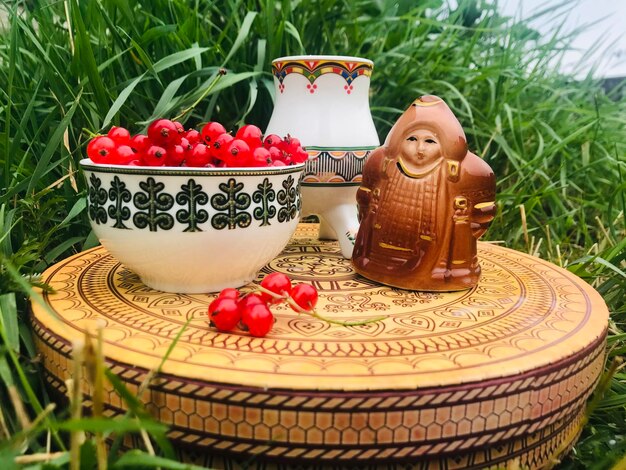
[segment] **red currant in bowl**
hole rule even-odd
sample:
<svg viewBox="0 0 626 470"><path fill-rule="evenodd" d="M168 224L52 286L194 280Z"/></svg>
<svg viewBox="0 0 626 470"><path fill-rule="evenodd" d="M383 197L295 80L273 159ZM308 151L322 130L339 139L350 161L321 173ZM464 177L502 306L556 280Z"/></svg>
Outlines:
<svg viewBox="0 0 626 470"><path fill-rule="evenodd" d="M145 165L152 166L164 166L167 160L167 150L162 147L154 145L148 147L143 155L143 161Z"/></svg>
<svg viewBox="0 0 626 470"><path fill-rule="evenodd" d="M117 146L114 140L105 136L99 136L90 141L87 147L87 156L95 163L107 163L110 155L113 155Z"/></svg>
<svg viewBox="0 0 626 470"><path fill-rule="evenodd" d="M249 167L254 168L296 165L305 161L307 156L298 139L288 134L284 139L272 133L264 138L259 127L251 124L242 126L234 136L223 125L216 121L207 122L200 131L192 128L185 131L182 123L165 119L157 119L148 126L147 135L139 134L132 137L126 128L113 126L105 136L100 135L90 141L87 148L87 153L94 163L114 165L184 167L206 168L219 167L240 168ZM130 147L136 155L133 159L125 147Z"/></svg>
<svg viewBox="0 0 626 470"><path fill-rule="evenodd" d="M201 134L201 138L203 142L207 145L211 145L218 137L227 132L223 125L218 122L209 122L202 127Z"/></svg>
<svg viewBox="0 0 626 470"><path fill-rule="evenodd" d="M137 153L143 153L151 144L150 140L149 140L148 136L141 134L137 134L131 138L129 146Z"/></svg>
<svg viewBox="0 0 626 470"><path fill-rule="evenodd" d="M243 125L237 132L235 138L240 139L246 142L250 148L250 149L254 149L263 145L262 135L262 131L257 126L253 125Z"/></svg>
<svg viewBox="0 0 626 470"><path fill-rule="evenodd" d="M153 144L165 147L178 143L182 136L180 132L181 127L168 119L158 119L151 123L147 131L148 137Z"/></svg>
<svg viewBox="0 0 626 470"><path fill-rule="evenodd" d="M131 140L131 136L129 131L123 127L119 127L113 126L106 135L118 144L123 145L129 145Z"/></svg>
<svg viewBox="0 0 626 470"><path fill-rule="evenodd" d="M200 143L194 147L191 151L189 151L186 157L185 162L188 167L204 167L208 164L212 162L211 150L209 146Z"/></svg>
<svg viewBox="0 0 626 470"><path fill-rule="evenodd" d="M139 158L139 156L133 148L128 145L121 145L117 146L113 154L109 156L111 163L121 165L127 165Z"/></svg>
<svg viewBox="0 0 626 470"><path fill-rule="evenodd" d="M229 145L225 154L224 154L224 160L227 166L236 167L241 167L252 166L252 154L249 145L244 141L240 139L234 139Z"/></svg>

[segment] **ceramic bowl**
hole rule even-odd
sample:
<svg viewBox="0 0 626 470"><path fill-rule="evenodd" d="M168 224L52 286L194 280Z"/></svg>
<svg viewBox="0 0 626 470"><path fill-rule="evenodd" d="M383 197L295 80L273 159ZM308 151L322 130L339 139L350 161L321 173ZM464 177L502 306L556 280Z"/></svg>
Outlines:
<svg viewBox="0 0 626 470"><path fill-rule="evenodd" d="M304 165L260 168L195 168L143 167L95 164L89 158L80 161L88 186L88 215L93 229L103 246L125 266L136 273L147 286L162 291L180 293L216 292L227 287L238 287L252 281L259 269L281 252L295 231L301 213L300 180Z"/></svg>

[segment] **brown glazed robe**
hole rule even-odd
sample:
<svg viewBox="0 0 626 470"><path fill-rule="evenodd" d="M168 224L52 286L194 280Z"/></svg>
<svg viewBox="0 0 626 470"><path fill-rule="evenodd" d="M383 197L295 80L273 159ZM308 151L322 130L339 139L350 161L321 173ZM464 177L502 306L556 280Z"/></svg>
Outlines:
<svg viewBox="0 0 626 470"><path fill-rule="evenodd" d="M409 290L447 291L462 290L475 286L480 276L480 268L477 257L476 241L484 233L495 214L495 177L490 167L481 159L467 150L465 135L458 121L446 104L437 96L424 96L415 101L399 119L391 130L384 145L371 154L364 167L362 184L357 194L361 225L357 235L352 259L355 270L365 277L384 284ZM428 129L437 137L442 155L435 167L421 174L412 173L402 166L400 145L415 129Z"/></svg>

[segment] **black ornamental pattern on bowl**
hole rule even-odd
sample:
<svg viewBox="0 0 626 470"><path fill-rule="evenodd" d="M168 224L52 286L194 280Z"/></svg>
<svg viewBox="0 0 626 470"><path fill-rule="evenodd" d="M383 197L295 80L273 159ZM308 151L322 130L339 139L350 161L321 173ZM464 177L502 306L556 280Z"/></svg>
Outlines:
<svg viewBox="0 0 626 470"><path fill-rule="evenodd" d="M235 174L217 178L204 179L202 175L182 172L161 173L165 176L176 176L176 178L160 179L159 175L121 175L110 173L111 169L102 169L93 172L86 169L88 216L93 224L125 230L134 230L196 232L210 229L223 230L244 229L251 226L259 227L288 222L298 218L301 205L299 172L293 171L282 174L265 176L254 172Z"/></svg>

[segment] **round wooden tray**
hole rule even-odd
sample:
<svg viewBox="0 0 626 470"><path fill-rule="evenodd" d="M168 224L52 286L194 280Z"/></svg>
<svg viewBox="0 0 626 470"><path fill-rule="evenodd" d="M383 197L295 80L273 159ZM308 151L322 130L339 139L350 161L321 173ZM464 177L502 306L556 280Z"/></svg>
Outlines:
<svg viewBox="0 0 626 470"><path fill-rule="evenodd" d="M277 321L270 335L260 340L243 332L221 333L208 326L207 307L215 295L168 294L148 288L101 247L80 253L49 268L42 277L56 291L43 297L56 316L33 301L32 321L51 387L62 395L71 370L70 343L100 322L104 326L104 351L108 365L135 391L149 370L157 367L176 334L191 320L162 370L162 376L144 395L147 408L160 420L171 425L171 436L188 455L209 460L222 455L276 462L370 464L396 462L464 468L481 467L514 461L536 469L570 446L578 435L581 412L603 368L608 309L600 296L591 287L567 271L532 256L485 243L478 244L483 273L479 285L471 291L448 293L409 292L382 286L356 275L335 242L317 241L317 224L301 224L289 247L263 269L259 277L274 271L284 272L297 282L310 282L320 291L319 312L342 321L387 316L383 321L352 327L336 326L297 314L284 305L273 308ZM108 413L121 413L125 406L111 389L106 398Z"/></svg>

